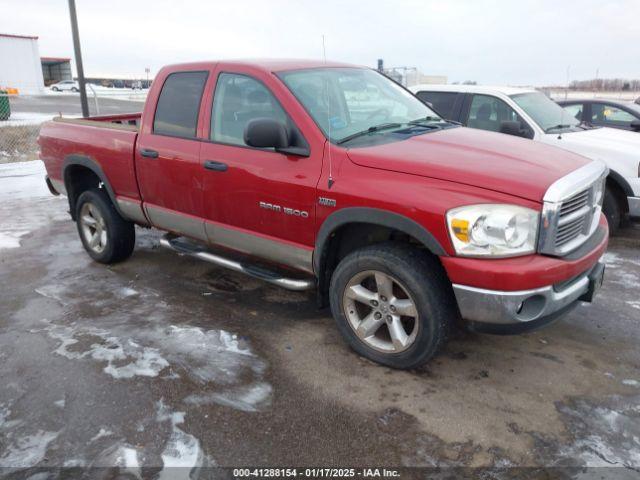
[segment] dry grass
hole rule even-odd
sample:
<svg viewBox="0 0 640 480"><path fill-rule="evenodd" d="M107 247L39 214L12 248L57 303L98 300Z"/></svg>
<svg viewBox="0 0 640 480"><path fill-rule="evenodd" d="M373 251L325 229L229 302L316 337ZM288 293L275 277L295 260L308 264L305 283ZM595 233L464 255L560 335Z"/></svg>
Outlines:
<svg viewBox="0 0 640 480"><path fill-rule="evenodd" d="M2 126L0 121L0 164L32 160L38 157L38 148L37 139L41 125L32 125Z"/></svg>

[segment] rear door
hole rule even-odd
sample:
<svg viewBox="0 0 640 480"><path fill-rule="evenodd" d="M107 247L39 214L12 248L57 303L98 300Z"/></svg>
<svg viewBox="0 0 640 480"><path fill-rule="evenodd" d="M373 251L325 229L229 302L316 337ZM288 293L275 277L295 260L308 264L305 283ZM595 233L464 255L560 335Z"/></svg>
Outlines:
<svg viewBox="0 0 640 480"><path fill-rule="evenodd" d="M201 240L207 240L204 231L202 174L199 155L201 142L197 138L197 130L202 96L209 73L205 70L189 70L171 73L155 81L162 82L162 88L155 98L151 95L148 101L153 103L157 97L155 112L145 111L145 115L153 115L152 121L145 120L137 141L136 154L137 175L147 217L154 226Z"/></svg>
<svg viewBox="0 0 640 480"><path fill-rule="evenodd" d="M590 123L594 125L628 130L632 130L631 124L634 120L638 120L634 115L622 107L606 102L597 102L593 101L591 105L590 119Z"/></svg>

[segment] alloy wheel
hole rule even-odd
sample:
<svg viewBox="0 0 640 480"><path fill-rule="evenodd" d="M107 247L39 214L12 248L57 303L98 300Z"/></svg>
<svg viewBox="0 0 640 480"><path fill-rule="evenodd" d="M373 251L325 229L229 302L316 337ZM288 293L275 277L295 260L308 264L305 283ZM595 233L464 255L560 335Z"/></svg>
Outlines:
<svg viewBox="0 0 640 480"><path fill-rule="evenodd" d="M107 245L107 229L105 220L97 207L90 202L83 204L80 213L80 221L82 234L89 248L94 252L99 254L103 252Z"/></svg>
<svg viewBox="0 0 640 480"><path fill-rule="evenodd" d="M352 277L345 288L343 296L343 303L344 313L348 320L349 324L359 339L369 347L384 353L399 353L407 349L415 342L420 326L417 309L414 301L408 291L398 279L386 273L375 270L367 270L359 273Z"/></svg>

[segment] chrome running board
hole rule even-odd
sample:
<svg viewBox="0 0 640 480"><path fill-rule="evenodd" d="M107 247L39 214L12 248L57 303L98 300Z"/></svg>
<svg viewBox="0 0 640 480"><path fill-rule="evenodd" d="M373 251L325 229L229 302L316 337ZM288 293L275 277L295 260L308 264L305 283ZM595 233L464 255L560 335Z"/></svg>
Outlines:
<svg viewBox="0 0 640 480"><path fill-rule="evenodd" d="M165 235L160 240L160 245L186 255L194 257L225 268L236 271L281 287L289 290L300 291L307 290L315 288L315 279L311 278L288 278L275 271L269 270L263 267L224 257L206 250L204 247L190 242L182 238L171 235Z"/></svg>

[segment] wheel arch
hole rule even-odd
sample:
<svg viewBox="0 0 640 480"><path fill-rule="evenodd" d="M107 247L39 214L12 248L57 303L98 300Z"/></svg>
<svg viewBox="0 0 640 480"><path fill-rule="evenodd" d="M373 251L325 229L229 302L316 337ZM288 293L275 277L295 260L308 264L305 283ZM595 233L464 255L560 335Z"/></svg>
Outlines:
<svg viewBox="0 0 640 480"><path fill-rule="evenodd" d="M606 184L613 187L622 207L624 212L628 213L629 209L627 197L634 196L633 190L629 184L622 175L615 171L610 170L609 174L607 178Z"/></svg>
<svg viewBox="0 0 640 480"><path fill-rule="evenodd" d="M431 232L415 221L403 215L386 210L364 207L349 207L333 213L325 220L320 228L316 238L313 260L313 265L318 281L318 299L321 306L326 305L328 290L332 272L340 258L346 253L364 245L390 240L389 235L403 235L404 239L421 246L435 256L448 256L442 245L438 242Z"/></svg>
<svg viewBox="0 0 640 480"><path fill-rule="evenodd" d="M75 206L80 195L86 190L90 188L101 188L105 190L116 210L123 218L126 218L117 203L115 193L110 184L106 175L98 163L90 157L83 155L73 154L67 156L63 162L62 175L69 203L71 217L75 221Z"/></svg>

